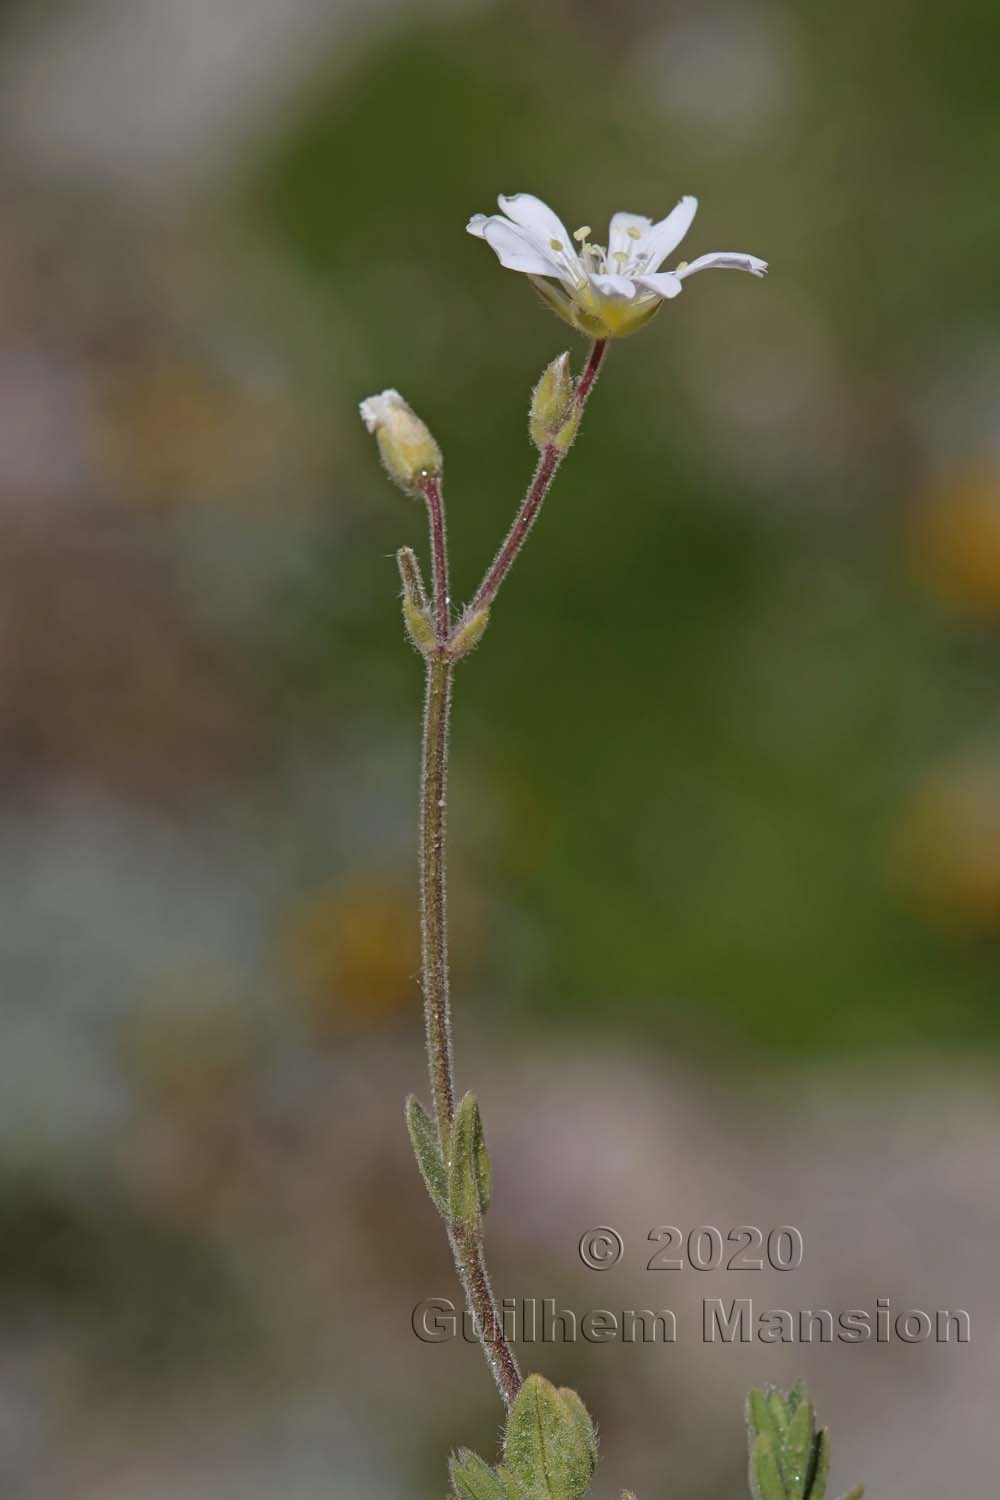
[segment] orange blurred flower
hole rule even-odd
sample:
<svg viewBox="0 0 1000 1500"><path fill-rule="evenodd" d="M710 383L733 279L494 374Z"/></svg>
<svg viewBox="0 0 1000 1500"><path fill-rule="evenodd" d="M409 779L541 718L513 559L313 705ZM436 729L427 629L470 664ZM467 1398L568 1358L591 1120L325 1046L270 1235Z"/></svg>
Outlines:
<svg viewBox="0 0 1000 1500"><path fill-rule="evenodd" d="M359 880L344 888L325 887L309 894L289 916L282 950L313 1020L325 1027L334 1021L355 1023L384 1019L405 1006L416 1004L419 942L414 906L415 892L372 880Z"/></svg>
<svg viewBox="0 0 1000 1500"><path fill-rule="evenodd" d="M950 605L979 618L1000 619L1000 462L989 460L967 468L952 477L951 481L927 491L918 501L912 522L912 543L916 572L929 587Z"/></svg>
<svg viewBox="0 0 1000 1500"><path fill-rule="evenodd" d="M1000 931L1000 751L992 755L967 758L930 776L918 790L897 835L894 853L896 873L924 913L936 921L981 931Z"/></svg>

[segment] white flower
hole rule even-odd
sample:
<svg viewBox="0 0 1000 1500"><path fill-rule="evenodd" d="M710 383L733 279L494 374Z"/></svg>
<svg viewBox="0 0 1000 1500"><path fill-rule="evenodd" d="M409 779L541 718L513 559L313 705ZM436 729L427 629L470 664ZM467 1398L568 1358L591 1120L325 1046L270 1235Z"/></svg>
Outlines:
<svg viewBox="0 0 1000 1500"><path fill-rule="evenodd" d="M503 215L474 215L467 224L468 232L487 241L504 267L526 273L546 302L572 325L598 339L633 333L653 316L665 300L678 296L687 277L706 268L740 269L759 277L767 271L766 261L744 253L716 252L679 265L671 272L659 268L686 235L697 209L697 198L685 195L664 219L656 223L640 215L617 212L610 221L607 248L590 242L590 226L581 227L571 237L557 215L540 199L524 193L497 198Z"/></svg>

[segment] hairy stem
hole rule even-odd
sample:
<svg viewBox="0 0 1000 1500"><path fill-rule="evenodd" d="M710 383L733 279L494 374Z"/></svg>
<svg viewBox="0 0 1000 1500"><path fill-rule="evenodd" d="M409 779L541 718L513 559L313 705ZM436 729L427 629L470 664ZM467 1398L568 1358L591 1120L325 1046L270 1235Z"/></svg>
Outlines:
<svg viewBox="0 0 1000 1500"><path fill-rule="evenodd" d="M453 666L445 653L439 650L428 656L423 727L420 835L420 877L422 976L428 1062L442 1156L447 1162L454 1109L454 1094L448 965L446 820L447 814L448 742Z"/></svg>
<svg viewBox="0 0 1000 1500"><path fill-rule="evenodd" d="M475 1326L486 1360L505 1405L509 1408L514 1402L522 1383L520 1369L504 1335L486 1265L482 1225L474 1226L456 1226L449 1233L460 1278L465 1290L467 1303L475 1318Z"/></svg>
<svg viewBox="0 0 1000 1500"><path fill-rule="evenodd" d="M565 450L550 442L541 452L535 473L517 514L470 607L470 613L491 605L523 545L536 519L556 473L565 455ZM607 340L598 340L592 346L588 360L576 388L574 399L581 416L600 369L607 347Z"/></svg>
<svg viewBox="0 0 1000 1500"><path fill-rule="evenodd" d="M428 655L422 757L420 855L422 974L428 1060L442 1158L448 1162L455 1101L450 1015L447 922L447 814L448 734L454 665L442 649ZM482 1224L451 1224L449 1234L457 1268L489 1368L506 1405L510 1407L521 1385L521 1373L505 1339L486 1267Z"/></svg>
<svg viewBox="0 0 1000 1500"><path fill-rule="evenodd" d="M422 977L428 1061L439 1142L444 1162L449 1161L455 1094L451 1036L447 922L447 839L448 739L454 665L451 650L449 583L444 502L437 476L427 474L420 486L427 504L432 558L435 647L426 653L426 689L423 726L420 837L420 870ZM518 1365L506 1340L486 1266L482 1221L449 1224L448 1232L459 1276L488 1365L506 1406L512 1405L522 1382ZM526 539L566 452L553 441L542 450L533 480L507 535L470 606L470 613L490 606ZM599 339L593 346L573 398L580 416L602 365L607 342Z"/></svg>
<svg viewBox="0 0 1000 1500"><path fill-rule="evenodd" d="M449 577L445 512L439 477L427 474L421 486L427 505L431 544L433 587L434 624L439 646L443 646L448 637L450 625Z"/></svg>

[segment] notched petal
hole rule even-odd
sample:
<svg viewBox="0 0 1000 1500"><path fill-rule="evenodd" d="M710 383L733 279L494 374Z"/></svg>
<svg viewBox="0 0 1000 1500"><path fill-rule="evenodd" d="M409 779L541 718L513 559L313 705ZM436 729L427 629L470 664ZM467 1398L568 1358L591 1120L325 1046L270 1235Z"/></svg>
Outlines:
<svg viewBox="0 0 1000 1500"><path fill-rule="evenodd" d="M741 270L762 278L768 270L768 262L752 255L735 252L714 252L699 257L686 265L677 268L676 275L682 279L701 270L715 268Z"/></svg>

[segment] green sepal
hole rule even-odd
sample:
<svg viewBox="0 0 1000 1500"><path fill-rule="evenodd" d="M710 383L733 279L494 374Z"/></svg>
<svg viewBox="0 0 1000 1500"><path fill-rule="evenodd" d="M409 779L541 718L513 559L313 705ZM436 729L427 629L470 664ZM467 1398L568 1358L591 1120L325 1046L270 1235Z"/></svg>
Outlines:
<svg viewBox="0 0 1000 1500"><path fill-rule="evenodd" d="M411 1094L405 1102L405 1118L419 1169L432 1201L443 1217L448 1217L448 1177L441 1154L435 1125L416 1096Z"/></svg>
<svg viewBox="0 0 1000 1500"><path fill-rule="evenodd" d="M540 1375L534 1373L525 1380L508 1415L504 1444L504 1460L509 1471L522 1490L526 1500L578 1500L587 1492L596 1464L596 1440L592 1423L576 1393L558 1390Z"/></svg>
<svg viewBox="0 0 1000 1500"><path fill-rule="evenodd" d="M476 1223L489 1207L492 1190L492 1174L476 1095L470 1092L464 1095L455 1113L452 1127L448 1187L448 1208L452 1221L461 1224Z"/></svg>
<svg viewBox="0 0 1000 1500"><path fill-rule="evenodd" d="M539 450L543 450L562 427L569 412L574 395L574 382L570 369L570 358L567 350L548 365L533 390L529 416L529 433L532 441Z"/></svg>
<svg viewBox="0 0 1000 1500"><path fill-rule="evenodd" d="M582 404L576 402L569 412L564 422L552 436L550 442L563 454L567 453L575 440L582 419L583 409Z"/></svg>

